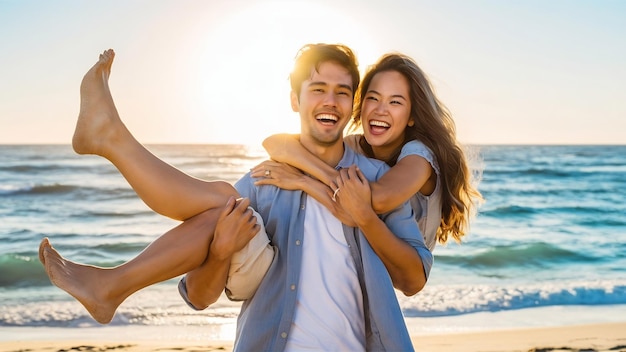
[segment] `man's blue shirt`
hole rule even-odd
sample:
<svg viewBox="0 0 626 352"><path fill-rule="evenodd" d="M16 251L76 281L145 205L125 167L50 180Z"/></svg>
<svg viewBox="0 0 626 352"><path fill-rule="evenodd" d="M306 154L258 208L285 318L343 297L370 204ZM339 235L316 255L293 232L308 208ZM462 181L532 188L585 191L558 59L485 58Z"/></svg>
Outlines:
<svg viewBox="0 0 626 352"><path fill-rule="evenodd" d="M284 350L296 308L296 299L302 263L302 247L307 194L301 191L290 191L267 185L255 187L254 180L248 173L234 185L241 195L250 199L251 205L263 218L268 236L275 249L274 261L253 297L244 303L238 319L235 351L280 351ZM367 351L409 351L413 349L391 279L384 265L359 229L343 225L344 233L357 269L364 299L364 314L366 321ZM413 247L421 257L427 278L433 262L432 254L425 245L409 204L409 202L381 216L390 230ZM384 163L356 153L344 145L344 155L336 168L345 168L356 164L370 182L377 180L390 168Z"/></svg>

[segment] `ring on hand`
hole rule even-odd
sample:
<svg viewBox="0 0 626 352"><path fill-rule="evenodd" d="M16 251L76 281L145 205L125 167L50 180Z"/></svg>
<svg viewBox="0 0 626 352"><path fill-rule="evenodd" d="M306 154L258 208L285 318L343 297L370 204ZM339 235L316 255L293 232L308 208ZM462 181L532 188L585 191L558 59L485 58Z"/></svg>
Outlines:
<svg viewBox="0 0 626 352"><path fill-rule="evenodd" d="M264 176L266 177L270 177L271 173L271 171L269 170L265 170Z"/></svg>
<svg viewBox="0 0 626 352"><path fill-rule="evenodd" d="M340 189L339 186L334 192L332 196L332 199L335 203L336 201L336 197Z"/></svg>

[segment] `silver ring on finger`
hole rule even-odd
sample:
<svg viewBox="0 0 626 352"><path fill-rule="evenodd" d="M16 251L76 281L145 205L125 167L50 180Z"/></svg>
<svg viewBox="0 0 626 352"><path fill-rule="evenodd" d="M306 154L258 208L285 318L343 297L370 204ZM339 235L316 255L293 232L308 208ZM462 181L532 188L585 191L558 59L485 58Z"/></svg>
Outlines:
<svg viewBox="0 0 626 352"><path fill-rule="evenodd" d="M334 192L331 199L332 199L333 202L336 202L336 197L340 189L339 186Z"/></svg>
<svg viewBox="0 0 626 352"><path fill-rule="evenodd" d="M265 170L264 176L269 178L271 175L271 171L269 170Z"/></svg>

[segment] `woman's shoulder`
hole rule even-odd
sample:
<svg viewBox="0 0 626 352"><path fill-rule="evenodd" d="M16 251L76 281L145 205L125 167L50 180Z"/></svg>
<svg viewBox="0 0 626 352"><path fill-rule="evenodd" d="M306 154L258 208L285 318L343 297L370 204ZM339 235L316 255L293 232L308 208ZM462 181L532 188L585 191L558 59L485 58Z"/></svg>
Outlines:
<svg viewBox="0 0 626 352"><path fill-rule="evenodd" d="M362 148L360 146L360 141L363 136L362 134L350 134L344 137L344 142L351 148L355 151L361 154L363 154Z"/></svg>
<svg viewBox="0 0 626 352"><path fill-rule="evenodd" d="M404 144L400 153L398 157L398 161L407 156L412 155L416 155L422 157L427 160L436 171L439 174L439 169L437 161L435 156L431 149L422 142L418 140L414 139Z"/></svg>

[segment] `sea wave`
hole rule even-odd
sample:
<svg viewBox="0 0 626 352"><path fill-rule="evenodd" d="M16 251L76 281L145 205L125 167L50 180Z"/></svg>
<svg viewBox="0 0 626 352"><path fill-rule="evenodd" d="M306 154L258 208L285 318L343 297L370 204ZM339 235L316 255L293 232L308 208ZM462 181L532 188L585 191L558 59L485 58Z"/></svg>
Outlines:
<svg viewBox="0 0 626 352"><path fill-rule="evenodd" d="M40 262L36 251L37 247L33 246L31 251L20 253L8 253L0 254L0 289L4 288L37 287L49 285L50 283L43 266ZM145 241L141 242L134 242L127 241L123 242L99 243L89 246L85 245L80 247L66 248L62 245L60 246L66 253L70 253L71 257L90 258L89 264L104 267L114 267L124 262L124 258L128 259L133 257L146 248L147 244ZM76 236L72 234L69 236Z"/></svg>
<svg viewBox="0 0 626 352"><path fill-rule="evenodd" d="M7 183L0 186L0 195L7 196L55 196L74 195L81 200L89 199L98 200L110 200L136 198L137 196L130 187L116 187L112 186L90 187L81 186L73 184L57 183L45 183L29 184Z"/></svg>
<svg viewBox="0 0 626 352"><path fill-rule="evenodd" d="M592 263L604 259L570 250L549 243L541 242L506 245L496 245L482 251L469 255L437 255L437 262L443 265L446 264L468 269L476 268L481 269L486 268L545 267L553 263L563 264L564 263Z"/></svg>
<svg viewBox="0 0 626 352"><path fill-rule="evenodd" d="M57 195L70 193L79 188L79 187L72 185L68 185L56 183L51 184L23 185L4 185L0 190L0 194L9 195L38 195L53 194Z"/></svg>
<svg viewBox="0 0 626 352"><path fill-rule="evenodd" d="M398 298L403 314L407 317L432 317L455 316L480 312L495 312L540 307L576 305L603 305L626 304L626 281L607 280L603 281L573 282L557 281L549 283L521 286L481 285L429 285L416 296L406 297L398 292ZM232 302L223 297L215 304L203 311L192 311L182 300L176 290L175 279L167 283L149 287L132 296L120 306L110 325L186 325L190 326L235 321L240 308L240 302ZM23 295L33 297L16 305L11 301L0 303L0 326L48 326L81 327L98 325L81 305L71 297L57 288L55 291L42 294L26 290Z"/></svg>
<svg viewBox="0 0 626 352"><path fill-rule="evenodd" d="M38 164L32 163L34 164L27 163L3 165L0 166L0 172L4 172L8 174L13 174L17 176L30 176L56 174L64 174L71 175L73 174L114 175L119 172L113 165L102 162L97 164L78 164L75 162L56 161L55 163L49 164L42 163Z"/></svg>
<svg viewBox="0 0 626 352"><path fill-rule="evenodd" d="M516 205L504 205L490 209L481 210L481 216L486 216L501 217L503 216L508 217L524 217L536 214L540 210L535 207Z"/></svg>
<svg viewBox="0 0 626 352"><path fill-rule="evenodd" d="M224 295L215 304L203 311L196 311L189 308L179 295L176 286L177 280L170 280L169 282L152 286L138 292L127 299L118 309L110 325L119 326L135 325L158 326L200 326L210 324L234 323L241 307L241 302L231 302ZM91 318L87 311L81 304L66 293L57 288L43 289L28 288L20 290L22 299L18 300L13 296L4 298L0 289L0 326L18 326L79 327L101 326Z"/></svg>
<svg viewBox="0 0 626 352"><path fill-rule="evenodd" d="M481 285L436 285L428 286L417 295L410 298L399 296L399 300L406 316L413 317L427 317L456 315L480 312L492 312L537 307L541 307L561 305L585 305L626 304L626 280L608 280L606 281L591 281L575 282L557 281L540 284L519 286Z"/></svg>
<svg viewBox="0 0 626 352"><path fill-rule="evenodd" d="M39 261L37 255L12 254L4 254L0 255L0 288L13 287L11 288L21 287L42 286L49 285L49 280L42 265Z"/></svg>

